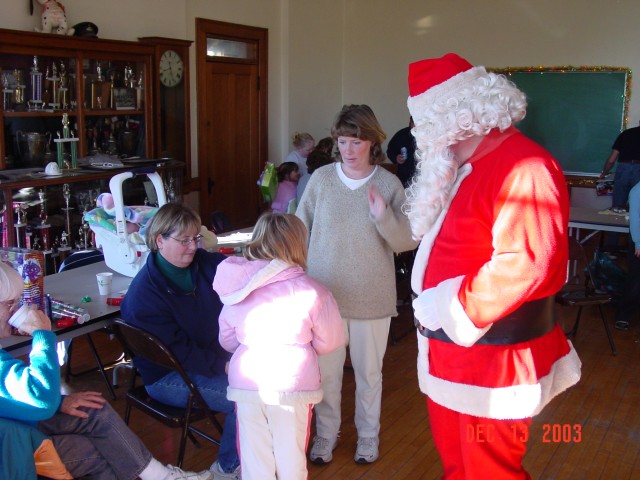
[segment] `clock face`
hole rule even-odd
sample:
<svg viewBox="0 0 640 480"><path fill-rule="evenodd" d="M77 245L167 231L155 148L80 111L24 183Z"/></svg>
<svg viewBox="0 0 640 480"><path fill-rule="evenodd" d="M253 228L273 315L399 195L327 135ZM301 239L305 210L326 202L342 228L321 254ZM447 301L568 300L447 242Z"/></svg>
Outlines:
<svg viewBox="0 0 640 480"><path fill-rule="evenodd" d="M159 70L160 80L162 84L168 87L173 87L179 84L182 79L184 71L184 64L178 53L172 50L166 50L161 56L159 64Z"/></svg>

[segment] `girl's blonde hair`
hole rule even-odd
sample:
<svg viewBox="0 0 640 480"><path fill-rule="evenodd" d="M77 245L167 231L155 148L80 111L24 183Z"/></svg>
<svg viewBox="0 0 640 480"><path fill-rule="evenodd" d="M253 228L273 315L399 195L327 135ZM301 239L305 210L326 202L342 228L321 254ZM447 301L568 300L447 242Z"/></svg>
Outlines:
<svg viewBox="0 0 640 480"><path fill-rule="evenodd" d="M276 212L267 212L260 217L255 225L251 241L244 250L244 256L249 260L271 260L278 259L292 265L298 265L306 270L307 266L307 250L308 232L306 227L302 221L294 215Z"/></svg>

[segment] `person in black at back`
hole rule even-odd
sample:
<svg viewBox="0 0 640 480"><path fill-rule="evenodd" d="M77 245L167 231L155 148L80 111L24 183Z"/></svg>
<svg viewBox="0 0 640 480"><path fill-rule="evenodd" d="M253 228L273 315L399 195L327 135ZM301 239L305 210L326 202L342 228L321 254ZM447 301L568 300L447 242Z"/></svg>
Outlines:
<svg viewBox="0 0 640 480"><path fill-rule="evenodd" d="M617 213L626 213L628 200L630 190L640 181L640 126L625 130L619 134L612 147L612 152L604 164L600 179L609 174L617 159L618 165L615 173L612 203L612 209Z"/></svg>
<svg viewBox="0 0 640 480"><path fill-rule="evenodd" d="M405 188L408 186L415 172L415 139L410 130L414 127L413 119L411 116L409 126L403 128L394 134L389 143L386 152L387 156L391 162L397 165L397 172L396 174Z"/></svg>

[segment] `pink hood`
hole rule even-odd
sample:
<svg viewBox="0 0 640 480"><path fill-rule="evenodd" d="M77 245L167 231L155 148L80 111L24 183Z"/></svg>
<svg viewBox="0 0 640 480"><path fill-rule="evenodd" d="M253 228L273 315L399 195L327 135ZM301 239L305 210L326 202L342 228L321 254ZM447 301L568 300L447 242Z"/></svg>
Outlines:
<svg viewBox="0 0 640 480"><path fill-rule="evenodd" d="M293 266L279 260L268 261L264 260L249 261L242 257L232 256L223 261L217 268L217 272L213 282L213 288L219 295L224 305L232 305L240 302L255 290L271 283L289 279L305 274L304 270L298 266Z"/></svg>

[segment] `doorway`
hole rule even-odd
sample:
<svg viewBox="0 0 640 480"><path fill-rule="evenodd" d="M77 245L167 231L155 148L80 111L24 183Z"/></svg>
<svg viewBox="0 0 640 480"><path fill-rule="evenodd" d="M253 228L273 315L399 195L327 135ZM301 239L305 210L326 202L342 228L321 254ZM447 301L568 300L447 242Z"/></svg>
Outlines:
<svg viewBox="0 0 640 480"><path fill-rule="evenodd" d="M223 212L234 229L254 225L260 213L261 203L257 182L263 166L267 159L267 49L268 33L267 29L197 18L196 23L196 54L198 117L198 164L200 184L200 214L204 225L209 226L212 212Z"/></svg>

